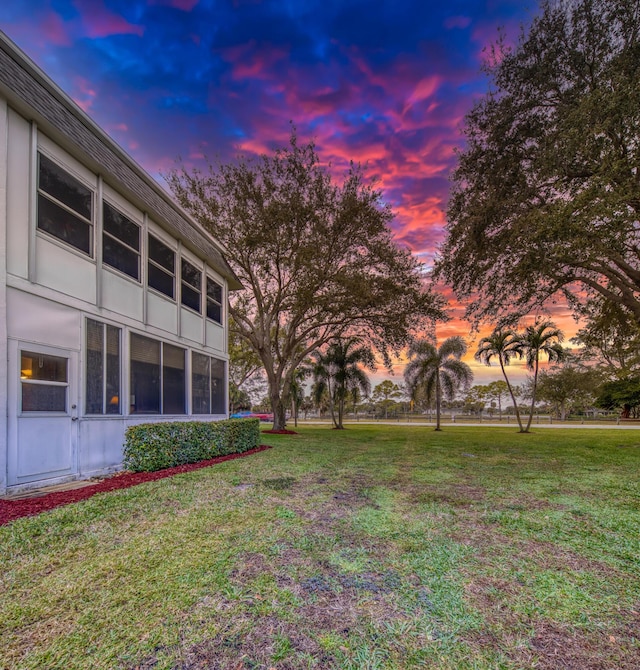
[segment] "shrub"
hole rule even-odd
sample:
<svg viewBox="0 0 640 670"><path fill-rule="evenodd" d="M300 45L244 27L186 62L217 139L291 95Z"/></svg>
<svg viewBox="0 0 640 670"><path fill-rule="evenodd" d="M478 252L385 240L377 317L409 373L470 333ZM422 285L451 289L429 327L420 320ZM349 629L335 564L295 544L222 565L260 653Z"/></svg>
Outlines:
<svg viewBox="0 0 640 670"><path fill-rule="evenodd" d="M184 464L193 463L229 454L242 453L258 446L260 437L259 419L235 419L209 422L200 421L147 423L129 427L125 432L124 467L132 472L153 471Z"/></svg>

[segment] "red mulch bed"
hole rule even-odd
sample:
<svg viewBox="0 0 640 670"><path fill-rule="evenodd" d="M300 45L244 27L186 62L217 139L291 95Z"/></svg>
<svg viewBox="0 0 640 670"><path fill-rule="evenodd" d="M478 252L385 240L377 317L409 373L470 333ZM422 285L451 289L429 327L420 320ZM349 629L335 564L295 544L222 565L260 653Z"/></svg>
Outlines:
<svg viewBox="0 0 640 670"><path fill-rule="evenodd" d="M266 430L262 431L262 433L269 434L290 435L295 435L299 434L295 431L290 430L286 429L276 430L270 429L272 430Z"/></svg>
<svg viewBox="0 0 640 670"><path fill-rule="evenodd" d="M13 520L26 516L32 516L57 507L87 499L99 493L128 488L145 482L158 480L164 478L217 464L226 461L244 457L261 452L272 447L266 445L262 445L256 448L243 453L223 456L191 464L182 465L153 472L123 472L117 473L94 484L82 488L65 491L57 491L37 497L14 500L0 500L0 526L8 523Z"/></svg>

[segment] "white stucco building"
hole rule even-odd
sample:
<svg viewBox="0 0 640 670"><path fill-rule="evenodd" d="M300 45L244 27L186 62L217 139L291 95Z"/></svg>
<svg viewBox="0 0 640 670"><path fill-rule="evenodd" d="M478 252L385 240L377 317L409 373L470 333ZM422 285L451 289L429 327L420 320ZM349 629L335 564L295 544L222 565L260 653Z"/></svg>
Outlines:
<svg viewBox="0 0 640 670"><path fill-rule="evenodd" d="M153 420L218 419L227 417L227 292L240 287L215 240L174 203L167 193L1 32L0 35L0 495L26 488L109 472L121 464L124 431L128 425Z"/></svg>

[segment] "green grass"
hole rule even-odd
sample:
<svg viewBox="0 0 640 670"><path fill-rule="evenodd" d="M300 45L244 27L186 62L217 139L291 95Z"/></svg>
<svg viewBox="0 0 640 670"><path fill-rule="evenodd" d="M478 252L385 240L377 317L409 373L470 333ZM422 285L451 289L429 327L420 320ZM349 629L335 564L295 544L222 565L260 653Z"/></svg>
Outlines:
<svg viewBox="0 0 640 670"><path fill-rule="evenodd" d="M640 431L546 430L520 436L511 428L447 427L441 434L424 427L360 426L337 432L321 426L301 428L297 436L263 435L275 449L213 467L94 498L0 528L0 668L167 668L290 669L305 668L401 669L640 668Z"/></svg>

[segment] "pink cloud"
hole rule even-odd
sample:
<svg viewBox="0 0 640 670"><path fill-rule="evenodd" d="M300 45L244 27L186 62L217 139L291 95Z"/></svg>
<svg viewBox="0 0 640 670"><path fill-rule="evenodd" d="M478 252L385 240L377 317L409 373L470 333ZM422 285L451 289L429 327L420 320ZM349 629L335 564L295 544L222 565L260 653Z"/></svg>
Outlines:
<svg viewBox="0 0 640 670"><path fill-rule="evenodd" d="M81 77L74 77L73 82L74 88L73 99L80 108L88 114L97 95L96 91L92 84L87 80Z"/></svg>
<svg viewBox="0 0 640 670"><path fill-rule="evenodd" d="M272 48L265 52L258 50L255 40L251 40L247 43L222 50L221 54L224 59L232 65L231 79L235 81L249 79L263 81L273 79L274 75L271 70L275 64L287 58L289 53L283 49Z"/></svg>
<svg viewBox="0 0 640 670"><path fill-rule="evenodd" d="M37 31L46 41L58 46L70 46L72 43L63 20L58 14L48 11L39 23L39 27Z"/></svg>
<svg viewBox="0 0 640 670"><path fill-rule="evenodd" d="M48 10L34 11L29 22L21 22L9 23L10 31L5 25L3 28L13 40L23 46L30 45L30 53L37 60L37 54L44 54L51 45L66 47L73 45L73 40L70 34L69 25L57 14Z"/></svg>
<svg viewBox="0 0 640 670"><path fill-rule="evenodd" d="M406 112L406 111L418 103L432 97L437 91L442 79L437 76L433 76L421 79L415 87L413 91L406 100L403 110L403 116Z"/></svg>
<svg viewBox="0 0 640 670"><path fill-rule="evenodd" d="M103 0L76 0L75 4L81 16L81 20L86 36L93 38L102 38L117 34L136 34L140 36L143 34L144 30L143 26L131 24L124 17L113 13L104 6Z"/></svg>

